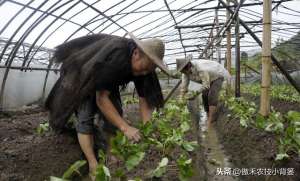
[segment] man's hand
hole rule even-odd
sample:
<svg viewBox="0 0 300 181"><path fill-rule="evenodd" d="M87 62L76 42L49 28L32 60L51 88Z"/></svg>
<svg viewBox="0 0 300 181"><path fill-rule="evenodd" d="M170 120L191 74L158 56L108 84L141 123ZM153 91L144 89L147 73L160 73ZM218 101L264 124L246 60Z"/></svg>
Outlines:
<svg viewBox="0 0 300 181"><path fill-rule="evenodd" d="M128 139L135 141L139 141L141 137L138 129L132 127L126 123L126 122L120 115L112 103L109 97L110 92L108 91L98 91L96 94L96 98L97 104L99 108L104 115L107 119L109 121L114 125L120 129L125 135Z"/></svg>
<svg viewBox="0 0 300 181"><path fill-rule="evenodd" d="M141 138L139 130L133 127L128 125L129 126L125 126L127 127L121 129L121 130L124 134L129 140L134 140L132 141L138 142Z"/></svg>

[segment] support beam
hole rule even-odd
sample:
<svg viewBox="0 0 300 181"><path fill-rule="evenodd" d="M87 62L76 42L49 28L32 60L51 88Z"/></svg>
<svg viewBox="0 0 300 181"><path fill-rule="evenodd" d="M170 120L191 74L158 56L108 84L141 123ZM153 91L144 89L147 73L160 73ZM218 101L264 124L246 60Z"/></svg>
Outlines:
<svg viewBox="0 0 300 181"><path fill-rule="evenodd" d="M271 21L272 23L271 16L271 11L272 5L271 0L264 0L263 7L263 39L262 46L263 44L262 51L262 71L261 88L260 109L259 113L263 116L268 116L270 112L270 96L271 76L271 31L272 33L271 26Z"/></svg>
<svg viewBox="0 0 300 181"><path fill-rule="evenodd" d="M175 26L177 26L177 22L171 10L170 9L169 5L168 4L167 0L164 0L166 6L168 10L170 15L172 18L174 22ZM184 49L184 53L186 57L186 53L185 48L183 44L181 31L182 30L178 29L179 36L182 47Z"/></svg>
<svg viewBox="0 0 300 181"><path fill-rule="evenodd" d="M217 44L216 42L216 46L217 60L220 64L221 62L221 51L220 47L221 49L220 44L220 42L218 42ZM216 32L220 31L219 30L220 22L219 24L219 20L218 16L219 18L218 13L219 9L216 9L215 11L216 25ZM218 5L219 7L219 4Z"/></svg>
<svg viewBox="0 0 300 181"><path fill-rule="evenodd" d="M185 29L200 28L214 26L215 26L215 23L208 23L206 24L193 25L189 25L183 26L184 25L180 26L175 26L175 29ZM256 24L254 25L258 24L262 24L262 21L247 21L244 23L251 24ZM220 21L219 25L224 25L227 23L221 22Z"/></svg>
<svg viewBox="0 0 300 181"><path fill-rule="evenodd" d="M0 68L5 68L5 69L9 68L10 69L21 70L36 71L53 71L57 72L55 71L60 71L60 69L46 68L31 67L27 67L13 66L4 66L0 65Z"/></svg>
<svg viewBox="0 0 300 181"><path fill-rule="evenodd" d="M257 70L245 63L243 65L246 67L250 70L254 72L259 75L260 75L260 71L259 73Z"/></svg>
<svg viewBox="0 0 300 181"><path fill-rule="evenodd" d="M215 37L214 38L213 31L215 26L216 18L214 18L214 20L213 24L214 24L210 31L209 38L208 37L208 42L206 43L210 44L211 43L210 47L208 47L207 51L204 53L205 59L208 59L210 56L212 61L213 57L212 58L213 53L213 45Z"/></svg>
<svg viewBox="0 0 300 181"><path fill-rule="evenodd" d="M170 92L169 92L164 101L164 104L169 100L172 95L180 85L182 81L182 80L181 78L178 82Z"/></svg>
<svg viewBox="0 0 300 181"><path fill-rule="evenodd" d="M231 18L225 22L224 26L218 31L216 35L208 44L203 51L199 56L199 58L202 58L203 56L212 45L215 39L217 39L217 37L219 37L221 33L226 31L230 26L232 24L233 20L238 12L240 8L244 2L246 0L241 0L234 12L230 9L228 8L232 14ZM220 1L224 2L222 0L219 1L222 2Z"/></svg>
<svg viewBox="0 0 300 181"><path fill-rule="evenodd" d="M240 97L240 39L239 32L240 34L239 25L240 27L239 18L239 13L237 13L235 20L235 35L236 33L235 40L235 45L236 43L235 50L235 82L235 97Z"/></svg>
<svg viewBox="0 0 300 181"><path fill-rule="evenodd" d="M227 34L226 38L227 40L226 51L227 49L226 54L226 61L227 65L226 66L229 73L231 74L231 53L232 55L231 50L231 30L230 25L228 29L227 27L226 35ZM227 9L226 14L227 21L229 21L230 17L230 13ZM227 4L229 5L230 4L230 0L227 0Z"/></svg>

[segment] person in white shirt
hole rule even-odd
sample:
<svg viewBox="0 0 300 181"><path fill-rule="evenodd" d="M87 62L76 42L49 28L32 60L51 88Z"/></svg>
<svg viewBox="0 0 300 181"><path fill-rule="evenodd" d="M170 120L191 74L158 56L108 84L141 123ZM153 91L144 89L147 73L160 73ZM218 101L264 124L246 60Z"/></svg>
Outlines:
<svg viewBox="0 0 300 181"><path fill-rule="evenodd" d="M176 59L177 71L181 72L182 74L181 95L184 96L188 91L188 87L190 79L191 80L198 83L202 84L204 88L202 91L203 104L204 108L207 113L207 121L208 127L215 118L218 100L219 93L222 87L224 79L230 80L230 76L229 72L220 64L214 61L202 59L193 61L192 62L190 57L186 59Z"/></svg>

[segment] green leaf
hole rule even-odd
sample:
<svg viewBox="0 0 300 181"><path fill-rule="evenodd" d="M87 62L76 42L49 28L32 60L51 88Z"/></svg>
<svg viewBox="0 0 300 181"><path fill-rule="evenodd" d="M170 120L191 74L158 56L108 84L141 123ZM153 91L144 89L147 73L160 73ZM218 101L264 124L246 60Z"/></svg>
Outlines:
<svg viewBox="0 0 300 181"><path fill-rule="evenodd" d="M285 153L279 153L281 154L277 154L275 160L277 161L282 160L286 158L290 158L288 157L290 156Z"/></svg>
<svg viewBox="0 0 300 181"><path fill-rule="evenodd" d="M132 169L140 163L143 159L145 155L145 152L139 152L133 155L129 156L130 157L126 160L125 165L128 171L132 170Z"/></svg>
<svg viewBox="0 0 300 181"><path fill-rule="evenodd" d="M160 177L165 173L167 169L166 169L168 162L168 158L166 157L164 157L161 161L156 169L152 171L151 176L154 177L158 177L158 178Z"/></svg>
<svg viewBox="0 0 300 181"><path fill-rule="evenodd" d="M36 130L36 131L39 135L43 135L45 132L49 131L49 123L47 122L45 123L40 123Z"/></svg>
<svg viewBox="0 0 300 181"><path fill-rule="evenodd" d="M110 181L111 177L109 169L104 165L102 164L98 164L97 168L96 169L96 181Z"/></svg>
<svg viewBox="0 0 300 181"><path fill-rule="evenodd" d="M279 132L283 131L284 127L282 126L284 126L283 123L279 122L274 122L276 123L271 123L266 126L265 130L271 132Z"/></svg>
<svg viewBox="0 0 300 181"><path fill-rule="evenodd" d="M256 126L261 129L265 129L266 125L266 119L260 114L259 113L256 117Z"/></svg>
<svg viewBox="0 0 300 181"><path fill-rule="evenodd" d="M154 144L158 149L162 149L163 148L163 144L159 141L155 139L149 137L148 139L147 137L147 142L150 144Z"/></svg>
<svg viewBox="0 0 300 181"><path fill-rule="evenodd" d="M299 122L300 122L300 112L294 111L289 111L287 115L287 117L290 121L294 122L292 121Z"/></svg>
<svg viewBox="0 0 300 181"><path fill-rule="evenodd" d="M154 131L154 127L152 122L150 121L149 121L143 125L142 126L140 130L142 134L146 137L147 137Z"/></svg>
<svg viewBox="0 0 300 181"><path fill-rule="evenodd" d="M247 124L248 121L244 118L240 118L240 124L241 126L246 128L247 126L248 128L248 122Z"/></svg>
<svg viewBox="0 0 300 181"><path fill-rule="evenodd" d="M104 163L106 159L106 156L102 149L99 149L98 153L99 163Z"/></svg>
<svg viewBox="0 0 300 181"><path fill-rule="evenodd" d="M80 160L78 161L77 161L68 168L67 171L65 171L62 178L65 179L70 179L74 173L76 173L80 175L79 169L86 164L86 161L84 160Z"/></svg>
<svg viewBox="0 0 300 181"><path fill-rule="evenodd" d="M182 145L185 150L190 152L195 150L195 149L198 145L197 141L193 141L191 142L183 142Z"/></svg>
<svg viewBox="0 0 300 181"><path fill-rule="evenodd" d="M187 122L183 122L180 126L182 132L185 133L186 131L190 130L190 126Z"/></svg>
<svg viewBox="0 0 300 181"><path fill-rule="evenodd" d="M123 148L128 144L128 140L124 134L119 131L118 130L115 137L114 137L110 140L111 142L111 153L115 155L121 159L122 160L124 160L125 159L127 155L126 154L126 149Z"/></svg>
<svg viewBox="0 0 300 181"><path fill-rule="evenodd" d="M193 172L192 163L192 159L187 159L185 155L181 155L179 159L175 162L177 162L177 165L179 169L179 178L181 181L185 181L189 179L191 176L192 178Z"/></svg>

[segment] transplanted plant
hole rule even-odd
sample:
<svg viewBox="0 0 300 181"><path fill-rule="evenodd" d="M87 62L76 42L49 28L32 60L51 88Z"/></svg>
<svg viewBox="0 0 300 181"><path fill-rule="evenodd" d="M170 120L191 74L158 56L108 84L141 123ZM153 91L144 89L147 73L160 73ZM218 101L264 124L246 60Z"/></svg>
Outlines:
<svg viewBox="0 0 300 181"><path fill-rule="evenodd" d="M37 134L42 135L44 135L48 130L49 132L50 126L49 128L49 123L47 122L43 122L45 123L40 123L38 127L36 129Z"/></svg>
<svg viewBox="0 0 300 181"><path fill-rule="evenodd" d="M61 178L52 176L50 177L50 181L70 181L74 175L76 175L81 176L80 169L81 168L86 164L86 161L84 160L79 160L74 163L66 170Z"/></svg>
<svg viewBox="0 0 300 181"><path fill-rule="evenodd" d="M198 146L197 141L189 141L185 139L185 134L191 129L190 122L190 115L186 106L186 102L178 102L174 100L170 100L165 109L161 110L160 112L154 111L152 116L152 120L145 124L141 124L137 126L139 128L142 135L142 140L138 143L134 143L128 140L126 136L118 130L116 136L111 139L111 148L110 152L120 160L122 164L112 173L105 164L106 156L103 152L99 151L99 163L96 170L95 176L97 181L109 181L113 178L118 178L128 180L125 175L139 166L147 155L149 148L159 153L157 156L161 157L157 164L157 167L152 169L147 175L150 177L162 177L168 170L169 160L177 160L176 165L179 172L178 177L184 181L191 177L193 173L192 159L188 157L188 153L194 151ZM181 156L179 157L173 154L174 148ZM140 178L135 178L131 181L140 181Z"/></svg>
<svg viewBox="0 0 300 181"><path fill-rule="evenodd" d="M162 157L161 161L156 168L153 169L147 176L154 177L161 177L168 169L167 165L169 159L174 159L172 153L174 149L178 149L182 152L180 153L193 152L198 145L197 141L187 141L184 136L190 129L190 116L188 111L186 107L186 103L182 102L171 101L167 104L165 109L158 112L156 111L153 113L152 120L144 124L138 126L143 137L139 143L133 143L128 140L121 132L117 132L116 136L111 140L111 153L118 157L118 158L124 162L124 169L120 171L120 168L117 172L122 173L133 170L136 167L143 161L144 157L146 157L148 149L154 149L159 152ZM180 171L182 169L187 169L187 167L179 166L180 164L178 166L180 173L184 173L184 170ZM186 174L181 178L188 178L193 174ZM114 174L117 175L125 175L123 174Z"/></svg>

